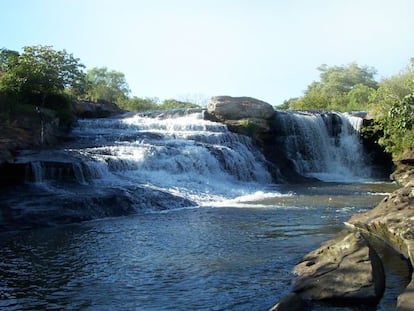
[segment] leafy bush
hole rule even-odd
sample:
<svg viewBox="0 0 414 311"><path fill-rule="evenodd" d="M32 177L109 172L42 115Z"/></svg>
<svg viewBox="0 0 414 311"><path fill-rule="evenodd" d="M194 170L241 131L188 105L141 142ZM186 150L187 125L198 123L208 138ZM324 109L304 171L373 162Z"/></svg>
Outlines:
<svg viewBox="0 0 414 311"><path fill-rule="evenodd" d="M406 96L400 101L396 101L387 114L382 119L384 125L383 129L384 133L382 137L379 139L379 143L384 146L386 151L392 153L394 158L397 158L407 151L409 150L413 150L414 146L414 93Z"/></svg>

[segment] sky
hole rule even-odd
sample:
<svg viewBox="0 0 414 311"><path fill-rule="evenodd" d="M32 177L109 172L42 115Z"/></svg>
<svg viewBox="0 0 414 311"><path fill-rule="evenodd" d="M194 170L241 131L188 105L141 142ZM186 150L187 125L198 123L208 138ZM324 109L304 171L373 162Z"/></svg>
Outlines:
<svg viewBox="0 0 414 311"><path fill-rule="evenodd" d="M378 73L375 79L379 80L399 73L414 56L414 35L413 0L65 0L0 0L0 47L21 52L23 46L45 45L72 53L88 69L95 67L104 67L124 73L132 96L158 98L162 100L172 98L205 104L212 95L251 96L277 106L289 98L301 96L308 85L319 78L318 68L322 63L331 66L342 66L355 62L359 65L374 67Z"/></svg>

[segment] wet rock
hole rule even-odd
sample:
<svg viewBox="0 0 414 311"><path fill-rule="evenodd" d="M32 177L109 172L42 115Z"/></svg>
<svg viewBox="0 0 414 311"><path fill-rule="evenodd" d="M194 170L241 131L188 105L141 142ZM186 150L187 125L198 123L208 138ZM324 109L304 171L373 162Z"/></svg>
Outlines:
<svg viewBox="0 0 414 311"><path fill-rule="evenodd" d="M276 305L272 307L269 311L305 311L310 310L309 306L298 294L294 293L289 293L289 294L282 298Z"/></svg>
<svg viewBox="0 0 414 311"><path fill-rule="evenodd" d="M102 218L120 216L134 214L141 212L166 210L173 208L195 206L196 204L188 199L165 192L157 190L151 190L137 186L127 189L111 188L104 191L91 191L86 187L80 188L74 193L68 191L62 194L59 200L51 202L49 193L39 192L36 187L32 187L29 191L21 192L19 187L11 189L0 194L0 232L5 231L27 229L73 223ZM24 197L19 193L24 193Z"/></svg>
<svg viewBox="0 0 414 311"><path fill-rule="evenodd" d="M369 245L362 235L357 232L352 232L344 231L335 238L322 244L320 248L307 254L299 264L295 266L294 270L297 275L293 285L293 291L301 296L304 300L347 302L377 302L383 294L385 283L385 278L383 268L380 260L377 254Z"/></svg>

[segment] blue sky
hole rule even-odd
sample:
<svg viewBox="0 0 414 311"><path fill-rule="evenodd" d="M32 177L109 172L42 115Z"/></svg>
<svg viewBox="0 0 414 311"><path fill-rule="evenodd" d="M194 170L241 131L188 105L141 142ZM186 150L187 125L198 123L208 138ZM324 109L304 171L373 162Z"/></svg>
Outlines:
<svg viewBox="0 0 414 311"><path fill-rule="evenodd" d="M316 68L322 64L343 65L353 62L374 67L378 70L377 80L397 73L406 66L414 55L414 17L414 0L190 0L0 0L0 47L21 51L22 46L35 45L50 45L59 50L64 49L80 59L87 69L104 66L124 73L133 95L143 97L171 98L200 101L216 95L251 96L277 105L290 98L300 96L311 82L318 79L319 74Z"/></svg>

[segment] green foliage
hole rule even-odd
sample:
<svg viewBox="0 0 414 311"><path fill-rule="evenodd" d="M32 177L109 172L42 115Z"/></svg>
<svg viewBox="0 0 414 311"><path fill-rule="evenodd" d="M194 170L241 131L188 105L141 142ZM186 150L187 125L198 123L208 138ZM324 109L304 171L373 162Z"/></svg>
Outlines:
<svg viewBox="0 0 414 311"><path fill-rule="evenodd" d="M72 54L68 54L65 50L61 51L56 51L48 46L25 46L21 55L16 52L5 49L1 50L0 66L1 70L0 81L0 90L3 91L16 93L26 97L29 94L44 94L64 91L65 88L70 87L76 88L82 81L84 75L82 71L83 65L79 63L79 59L74 58Z"/></svg>
<svg viewBox="0 0 414 311"><path fill-rule="evenodd" d="M141 98L137 97L133 96L135 97L125 99L119 102L118 105L123 109L130 111L148 111L155 110L159 109L158 100L157 98Z"/></svg>
<svg viewBox="0 0 414 311"><path fill-rule="evenodd" d="M200 106L190 102L179 101L174 99L166 99L168 100L164 100L160 106L159 109L164 110L182 108L200 108Z"/></svg>
<svg viewBox="0 0 414 311"><path fill-rule="evenodd" d="M131 97L133 98L128 98L121 101L118 105L122 108L129 111L141 111L162 110L166 110L182 108L201 108L198 105L190 102L186 102L173 99L169 99L165 100L160 104L158 98L145 98Z"/></svg>
<svg viewBox="0 0 414 311"><path fill-rule="evenodd" d="M0 112L2 119L8 122L19 115L30 115L37 114L39 110L43 113L50 111L50 115L59 117L60 121L66 124L70 123L73 119L73 115L70 98L64 93L69 90L80 93L84 82L83 66L78 59L64 50L60 51L56 51L49 46L38 46L25 46L21 54L15 51L4 49L0 49Z"/></svg>
<svg viewBox="0 0 414 311"><path fill-rule="evenodd" d="M347 110L353 111L358 110L366 110L367 105L370 101L370 99L376 91L375 89L363 84L357 84L348 92L347 93Z"/></svg>
<svg viewBox="0 0 414 311"><path fill-rule="evenodd" d="M112 70L108 70L105 66L100 68L94 68L88 71L86 77L86 92L88 97L94 100L102 99L112 103L120 104L127 99L130 92L129 87L126 81L124 74L118 71Z"/></svg>
<svg viewBox="0 0 414 311"><path fill-rule="evenodd" d="M398 74L388 78L381 81L378 88L376 92L372 94L370 99L371 103L370 108L372 115L380 117L388 113L388 112L395 103L402 100L406 96L410 94L414 91L414 59L412 59L410 65L408 66Z"/></svg>
<svg viewBox="0 0 414 311"><path fill-rule="evenodd" d="M309 110L331 110L346 111L363 109L367 106L369 98L376 89L378 85L374 78L376 71L370 67L359 67L356 63L352 63L346 66L338 66L330 67L323 65L318 68L320 72L320 81L314 81L308 86L303 96L296 100L290 102L290 108L294 109Z"/></svg>
<svg viewBox="0 0 414 311"><path fill-rule="evenodd" d="M414 93L405 96L401 101L395 101L389 110L388 114L383 116L382 119L384 126L384 135L379 139L379 143L384 146L386 151L392 153L394 158L397 158L407 151L409 150L413 150L414 146Z"/></svg>
<svg viewBox="0 0 414 311"><path fill-rule="evenodd" d="M289 99L284 101L283 104L278 105L273 108L281 110L286 110L295 105L298 99L299 98L291 98Z"/></svg>
<svg viewBox="0 0 414 311"><path fill-rule="evenodd" d="M68 125L73 122L74 118L74 114L72 110L72 101L69 95L62 93L56 93L54 94L49 94L45 100L44 108L49 109L55 111L57 117L59 118L62 125Z"/></svg>
<svg viewBox="0 0 414 311"><path fill-rule="evenodd" d="M6 49L2 48L4 49L0 49L0 79L3 74L5 74L14 67L18 64L19 57L19 53L18 52Z"/></svg>

